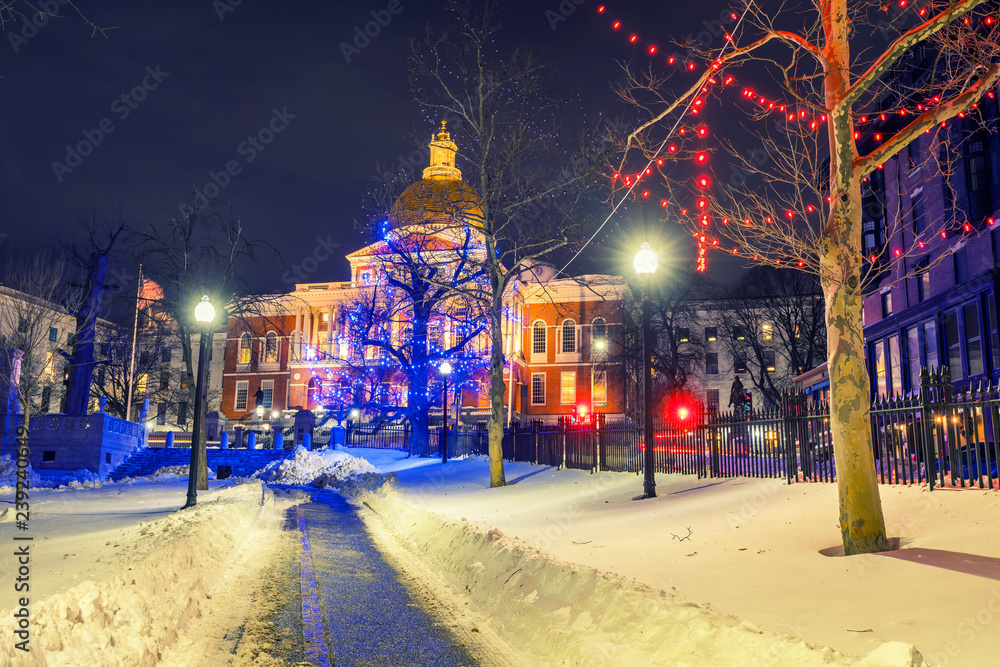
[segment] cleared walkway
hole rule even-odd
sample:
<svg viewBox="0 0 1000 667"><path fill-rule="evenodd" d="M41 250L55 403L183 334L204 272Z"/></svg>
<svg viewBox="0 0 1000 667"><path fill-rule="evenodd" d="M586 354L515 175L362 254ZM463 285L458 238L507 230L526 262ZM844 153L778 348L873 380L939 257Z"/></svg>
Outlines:
<svg viewBox="0 0 1000 667"><path fill-rule="evenodd" d="M379 665L470 666L480 663L427 613L401 582L398 574L375 547L355 509L335 492L321 490L313 493L313 502L298 507L299 528L304 534L303 571L303 618L307 651L313 664L332 664L338 667ZM318 609L311 609L310 596L318 602ZM310 592L310 574L316 588ZM309 615L317 621L309 627ZM322 656L324 646L328 653Z"/></svg>

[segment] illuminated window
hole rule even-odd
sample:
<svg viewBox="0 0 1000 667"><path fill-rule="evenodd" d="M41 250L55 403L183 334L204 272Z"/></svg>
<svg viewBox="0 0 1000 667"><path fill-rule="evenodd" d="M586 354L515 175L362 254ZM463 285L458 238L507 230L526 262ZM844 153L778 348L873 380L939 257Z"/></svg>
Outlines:
<svg viewBox="0 0 1000 667"><path fill-rule="evenodd" d="M545 373L534 373L531 378L531 405L544 405L546 400L546 377Z"/></svg>
<svg viewBox="0 0 1000 667"><path fill-rule="evenodd" d="M562 324L562 342L561 349L562 353L576 353L576 324L574 320L570 319L565 319Z"/></svg>
<svg viewBox="0 0 1000 667"><path fill-rule="evenodd" d="M247 409L248 391L248 381L237 381L236 386L234 410L239 411L244 411Z"/></svg>
<svg viewBox="0 0 1000 667"><path fill-rule="evenodd" d="M774 350L767 350L763 352L763 361L766 372L774 372L776 369L776 355Z"/></svg>
<svg viewBox="0 0 1000 667"><path fill-rule="evenodd" d="M268 332L265 338L265 350L264 359L265 363L277 363L278 345L278 336L274 331Z"/></svg>
<svg viewBox="0 0 1000 667"><path fill-rule="evenodd" d="M240 364L249 364L251 359L252 349L252 339L250 333L243 333L240 338L238 358Z"/></svg>
<svg viewBox="0 0 1000 667"><path fill-rule="evenodd" d="M598 318L592 322L591 336L593 344L600 349L604 349L606 347L607 335L607 326L604 319Z"/></svg>
<svg viewBox="0 0 1000 667"><path fill-rule="evenodd" d="M544 354L546 351L546 326L544 322L540 321L536 321L533 325L532 330L532 354Z"/></svg>
<svg viewBox="0 0 1000 667"><path fill-rule="evenodd" d="M606 371L594 371L593 392L592 399L595 407L602 406L606 406L607 400L607 376Z"/></svg>
<svg viewBox="0 0 1000 667"><path fill-rule="evenodd" d="M263 380L261 383L261 388L263 396L261 404L265 409L269 410L272 408L273 402L274 380Z"/></svg>
<svg viewBox="0 0 1000 667"><path fill-rule="evenodd" d="M561 382L561 404L573 404L576 400L576 372L563 372L560 374Z"/></svg>
<svg viewBox="0 0 1000 667"><path fill-rule="evenodd" d="M763 323L762 326L761 337L763 342L769 342L773 341L773 325L770 323Z"/></svg>
<svg viewBox="0 0 1000 667"><path fill-rule="evenodd" d="M677 328L677 342L682 343L689 342L690 337L690 333L689 328Z"/></svg>
<svg viewBox="0 0 1000 667"><path fill-rule="evenodd" d="M713 342L717 341L717 327L705 327L705 338L707 342Z"/></svg>

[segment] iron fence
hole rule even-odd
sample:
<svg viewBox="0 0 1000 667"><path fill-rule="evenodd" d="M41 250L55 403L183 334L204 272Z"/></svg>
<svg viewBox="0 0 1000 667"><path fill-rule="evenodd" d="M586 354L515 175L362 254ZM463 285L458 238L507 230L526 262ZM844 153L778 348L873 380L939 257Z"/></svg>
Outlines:
<svg viewBox="0 0 1000 667"><path fill-rule="evenodd" d="M870 408L872 459L878 480L884 484L928 484L931 489L940 486L999 488L997 464L1000 452L1000 384L954 389L947 371L929 373L925 368L921 374L921 390L909 396L877 400ZM696 410L688 420L654 422L652 447L655 470L716 478L737 477L779 478L790 482L832 482L837 478L828 404L809 401L807 395L795 393L783 396L781 405L770 411L707 414ZM594 471L642 472L644 446L641 420L607 421L600 415L585 424L566 420L553 424L535 422L504 429L503 457L508 460ZM348 425L347 444L353 446L408 449L409 429L399 426ZM448 430L449 456L480 455L488 453L488 438L485 428ZM440 453L440 439L431 438L433 453Z"/></svg>

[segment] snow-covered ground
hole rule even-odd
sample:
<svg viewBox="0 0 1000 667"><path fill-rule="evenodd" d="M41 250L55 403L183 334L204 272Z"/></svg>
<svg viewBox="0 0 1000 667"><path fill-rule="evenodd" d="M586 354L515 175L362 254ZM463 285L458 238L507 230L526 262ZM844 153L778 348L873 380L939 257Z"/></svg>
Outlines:
<svg viewBox="0 0 1000 667"><path fill-rule="evenodd" d="M589 473L506 463L508 487L488 490L488 465L482 458L442 464L403 458L399 453L369 450L362 455L382 470L397 472L397 491L373 505L401 536L443 561L459 551L469 565L496 566L484 559L513 548L522 562L552 577L551 558L624 578L602 592L609 608L622 601L632 579L664 598L667 606L698 604L709 627L683 627L686 642L674 637L647 655L661 664L768 664L849 663L892 641L913 644L932 665L998 665L1000 646L1000 496L998 492L880 486L889 535L900 538L903 549L883 555L832 557L820 553L840 545L836 490L831 484L787 484L774 480L702 480L676 475L659 475L656 499L639 501L641 477L617 473ZM594 601L595 579L586 586L549 590L566 622L563 631L585 637L603 629L582 615ZM631 634L619 627L616 648L644 645L643 637L663 630L644 620L641 612ZM544 605L513 605L510 615L526 620L510 634L531 633L533 624L545 624ZM764 630L768 648L729 631L730 626ZM821 650L800 653L799 641L835 649L837 657ZM465 535L449 532L448 526L463 527ZM622 654L617 652L606 664L616 664ZM481 540L492 531L501 540ZM900 644L879 649L898 653ZM722 645L733 642L731 655Z"/></svg>
<svg viewBox="0 0 1000 667"><path fill-rule="evenodd" d="M831 484L786 484L773 480L705 480L661 474L655 500L638 500L643 480L633 474L576 472L507 462L508 487L489 490L486 460L420 460L393 451L354 450L299 453L261 474L275 483L344 487L366 502L365 515L382 547L418 559L453 585L447 596L484 617L499 639L525 654L520 664L693 665L865 664L903 666L910 643L933 665L996 665L1000 642L1000 493L881 486L889 534L902 540L901 551L849 558L822 555L839 544L836 490ZM283 543L273 541L284 509L303 499L268 492L259 481L213 481L195 509L180 512L187 478L173 471L153 478L114 483L87 482L32 492L31 614L33 655L14 654L11 631L15 561L10 548L0 549L0 574L7 583L0 597L0 664L194 664L215 650L212 664L252 664L231 658L224 640L252 613L248 602L258 566ZM389 473L388 492L368 492L377 472ZM8 515L0 520L0 535L12 545L13 525ZM10 506L14 489L0 487L0 511Z"/></svg>

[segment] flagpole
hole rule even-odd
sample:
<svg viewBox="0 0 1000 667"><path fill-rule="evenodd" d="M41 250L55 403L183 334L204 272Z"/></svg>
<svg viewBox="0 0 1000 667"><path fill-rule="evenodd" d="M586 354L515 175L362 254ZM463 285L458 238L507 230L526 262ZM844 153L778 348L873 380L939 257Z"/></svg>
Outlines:
<svg viewBox="0 0 1000 667"><path fill-rule="evenodd" d="M140 263L137 290L136 308L134 318L133 336L131 348L128 379L127 386L126 409L125 420L130 422L131 405L132 403L135 354L139 313L139 305L141 296L142 282L142 266Z"/></svg>

